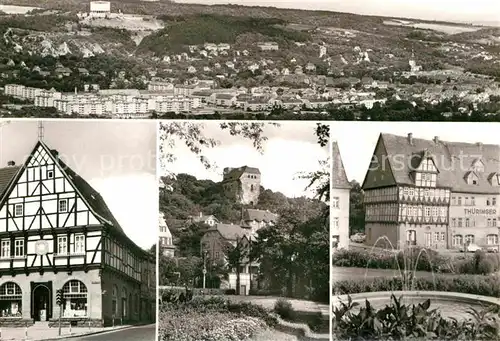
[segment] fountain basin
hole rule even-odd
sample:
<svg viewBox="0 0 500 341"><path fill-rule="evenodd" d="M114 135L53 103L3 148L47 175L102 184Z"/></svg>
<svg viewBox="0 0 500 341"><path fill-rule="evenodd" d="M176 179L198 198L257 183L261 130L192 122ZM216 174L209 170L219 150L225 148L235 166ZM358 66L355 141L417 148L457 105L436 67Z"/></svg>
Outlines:
<svg viewBox="0 0 500 341"><path fill-rule="evenodd" d="M467 310L471 308L478 309L483 309L492 305L500 306L500 298L452 292L428 291L399 291L389 292L384 291L382 292L375 292L359 293L350 295L353 302L358 302L363 307L366 298L374 308L379 309L383 308L391 303L391 295L393 294L398 298L402 296L404 304L416 304L421 303L428 299L432 300L431 301L430 309L438 309L442 316L446 318L453 317L457 319L464 319L468 318ZM343 295L337 296L333 295L332 300L332 307L336 307L340 306L340 302L348 302L348 295Z"/></svg>

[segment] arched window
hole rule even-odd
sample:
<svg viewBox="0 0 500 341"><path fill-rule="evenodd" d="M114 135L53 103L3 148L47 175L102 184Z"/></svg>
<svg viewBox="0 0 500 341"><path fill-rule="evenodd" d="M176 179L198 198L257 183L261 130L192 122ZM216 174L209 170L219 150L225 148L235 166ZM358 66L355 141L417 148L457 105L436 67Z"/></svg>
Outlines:
<svg viewBox="0 0 500 341"><path fill-rule="evenodd" d="M128 309L130 316L133 312L133 298L132 293L130 293L128 299L130 300L128 301L129 309Z"/></svg>
<svg viewBox="0 0 500 341"><path fill-rule="evenodd" d="M470 234L465 236L465 240L467 244L474 244L475 242L475 236Z"/></svg>
<svg viewBox="0 0 500 341"><path fill-rule="evenodd" d="M136 292L135 297L135 310L137 314L139 314L140 306L139 296Z"/></svg>
<svg viewBox="0 0 500 341"><path fill-rule="evenodd" d="M87 316L88 304L88 292L86 287L84 283L78 280L69 280L63 287L63 317L83 317Z"/></svg>
<svg viewBox="0 0 500 341"><path fill-rule="evenodd" d="M416 230L407 230L407 245L416 245Z"/></svg>
<svg viewBox="0 0 500 341"><path fill-rule="evenodd" d="M22 311L21 307L22 301L22 293L21 289L17 283L11 282L7 282L0 286L0 317L13 317L22 318Z"/></svg>
<svg viewBox="0 0 500 341"><path fill-rule="evenodd" d="M488 234L487 237L487 244L490 245L497 245L499 241L498 236L497 234Z"/></svg>
<svg viewBox="0 0 500 341"><path fill-rule="evenodd" d="M463 245L463 239L462 235L454 235L452 239L452 245L455 246L459 246Z"/></svg>
<svg viewBox="0 0 500 341"><path fill-rule="evenodd" d="M113 285L112 294L112 315L115 317L117 314L117 307L118 291L118 287L115 285Z"/></svg>
<svg viewBox="0 0 500 341"><path fill-rule="evenodd" d="M127 289L124 287L123 286L122 293L122 317L127 317L128 313L127 304L127 297L128 297L127 293Z"/></svg>

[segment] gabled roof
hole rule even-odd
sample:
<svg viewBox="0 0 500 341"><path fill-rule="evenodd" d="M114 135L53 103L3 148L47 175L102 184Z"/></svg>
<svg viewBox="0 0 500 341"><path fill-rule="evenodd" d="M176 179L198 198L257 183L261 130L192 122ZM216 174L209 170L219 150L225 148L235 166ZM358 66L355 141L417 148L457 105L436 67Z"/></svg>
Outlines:
<svg viewBox="0 0 500 341"><path fill-rule="evenodd" d="M259 175L261 174L259 169L254 167L244 166L242 166L242 167L230 169L228 173L224 175L224 181L231 181L240 179L242 175L247 173Z"/></svg>
<svg viewBox="0 0 500 341"><path fill-rule="evenodd" d="M214 227L209 229L208 231L218 231L222 236L224 238L229 241L235 241L249 235L249 230L243 228L239 225L229 224L222 224L218 223Z"/></svg>
<svg viewBox="0 0 500 341"><path fill-rule="evenodd" d="M61 171L66 177L80 195L82 200L86 203L96 216L102 223L110 226L117 232L126 236L123 230L107 206L100 194L96 191L82 178L60 159L56 150L51 150L44 142L38 141L36 145L29 156L21 167L12 167L17 169L14 176L12 176L10 181L4 190L1 197L0 206L2 206L15 185L33 157L36 150L41 146L43 147L54 163L58 164Z"/></svg>
<svg viewBox="0 0 500 341"><path fill-rule="evenodd" d="M337 189L351 189L351 186L348 180L342 160L337 142L333 140L332 147L332 157L333 167L331 176L331 180L332 188Z"/></svg>
<svg viewBox="0 0 500 341"><path fill-rule="evenodd" d="M21 167L17 166L14 166L10 167L0 168L0 198L3 196L4 192L7 188L14 177Z"/></svg>
<svg viewBox="0 0 500 341"><path fill-rule="evenodd" d="M123 230L118 222L115 218L102 197L90 184L75 172L67 165L55 155L56 151L54 150L50 150L51 155L58 160L59 165L68 176L75 187L80 193L85 201L86 200L92 210L98 215L106 220L106 224L107 223L120 233L125 234Z"/></svg>
<svg viewBox="0 0 500 341"><path fill-rule="evenodd" d="M426 149L425 149L421 151L413 154L410 163L411 161L411 166L413 170L417 170L420 166L422 162L430 158L434 163L435 166L436 164L435 159L433 155ZM436 166L436 170L438 174L439 170Z"/></svg>
<svg viewBox="0 0 500 341"><path fill-rule="evenodd" d="M278 219L278 215L271 212L262 210L254 209L247 209L243 211L243 213L242 220L247 221L255 221L253 220L260 222L276 222Z"/></svg>
<svg viewBox="0 0 500 341"><path fill-rule="evenodd" d="M440 173L437 178L437 187L451 188L453 192L488 193L500 193L499 187L493 187L489 181L491 174L500 171L500 145L474 143L437 141L414 138L412 137L410 142L408 137L382 133L381 138L386 149L390 166L397 184L406 185L415 185L410 176L412 165L411 156L421 153L425 150L433 156L433 160ZM484 165L484 171L477 175L479 178L477 184L468 184L465 179L467 172L472 171L474 162L476 162L479 157Z"/></svg>

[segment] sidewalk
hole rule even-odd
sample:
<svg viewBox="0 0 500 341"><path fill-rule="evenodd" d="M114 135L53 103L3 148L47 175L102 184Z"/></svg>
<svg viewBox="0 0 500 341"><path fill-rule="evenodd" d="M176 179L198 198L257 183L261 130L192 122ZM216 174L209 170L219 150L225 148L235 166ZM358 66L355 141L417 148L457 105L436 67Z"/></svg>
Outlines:
<svg viewBox="0 0 500 341"><path fill-rule="evenodd" d="M100 333L129 328L133 325L124 325L120 326L101 328L84 328L80 327L71 328L67 327L61 328L61 335L58 334L58 328L51 328L39 326L33 326L26 328L1 328L0 341L31 341L54 340Z"/></svg>
<svg viewBox="0 0 500 341"><path fill-rule="evenodd" d="M329 316L330 312L330 308L329 305L304 300L289 298L284 298L291 303L294 310L298 311L315 313L320 312L325 316ZM229 295L225 297L234 302L248 302L259 305L267 309L272 310L276 301L281 297L257 296L235 296Z"/></svg>

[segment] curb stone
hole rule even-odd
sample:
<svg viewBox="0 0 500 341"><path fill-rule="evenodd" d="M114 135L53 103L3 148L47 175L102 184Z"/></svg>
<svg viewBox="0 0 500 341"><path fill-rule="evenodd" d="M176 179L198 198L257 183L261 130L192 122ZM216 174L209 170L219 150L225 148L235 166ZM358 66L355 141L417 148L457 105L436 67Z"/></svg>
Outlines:
<svg viewBox="0 0 500 341"><path fill-rule="evenodd" d="M329 334L317 334L311 331L308 325L300 323L295 323L286 321L282 319L273 313L273 317L277 320L278 325L274 328L288 334L290 334L301 337L303 339L313 341L329 341L330 339Z"/></svg>
<svg viewBox="0 0 500 341"><path fill-rule="evenodd" d="M43 339L43 341L44 341L67 340L79 337L83 337L101 334L117 331L124 330L140 326L144 326L144 324L142 325L132 325L120 327L110 330L104 330L87 333L71 335L63 335L51 338ZM34 340L30 338L24 339L23 337L22 341L34 341ZM20 341L22 340L11 339L7 339L4 341Z"/></svg>

